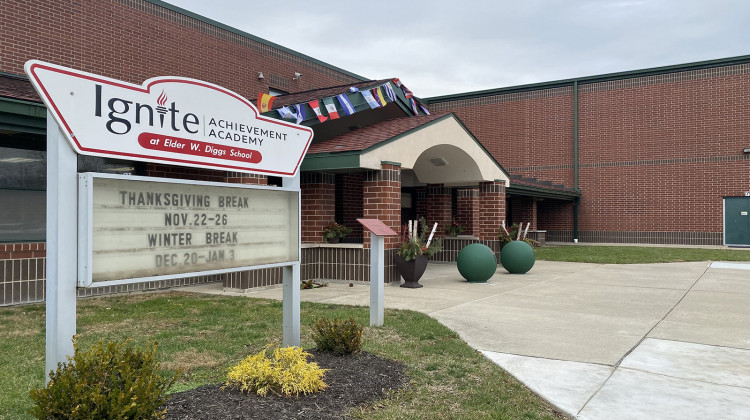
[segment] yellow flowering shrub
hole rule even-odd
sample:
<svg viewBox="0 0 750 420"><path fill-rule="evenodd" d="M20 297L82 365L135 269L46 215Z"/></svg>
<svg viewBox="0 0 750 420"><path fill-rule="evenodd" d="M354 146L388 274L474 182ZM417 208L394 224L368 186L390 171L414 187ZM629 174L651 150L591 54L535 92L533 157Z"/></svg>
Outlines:
<svg viewBox="0 0 750 420"><path fill-rule="evenodd" d="M255 392L264 397L269 391L275 394L287 396L312 393L320 391L327 387L323 380L326 369L320 368L316 363L307 361L307 357L312 356L298 347L284 347L275 349L271 352L267 349L253 355L248 356L238 364L231 368L227 376L226 386L238 389L242 392Z"/></svg>

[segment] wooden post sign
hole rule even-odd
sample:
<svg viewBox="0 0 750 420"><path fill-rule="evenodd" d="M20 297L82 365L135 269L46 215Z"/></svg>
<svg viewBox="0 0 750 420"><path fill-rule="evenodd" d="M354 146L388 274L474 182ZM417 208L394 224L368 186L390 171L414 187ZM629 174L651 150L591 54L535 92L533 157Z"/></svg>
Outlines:
<svg viewBox="0 0 750 420"><path fill-rule="evenodd" d="M284 267L283 337L284 345L299 345L299 289L300 201L299 166L314 136L310 128L261 116L255 106L241 95L211 83L179 77L156 77L138 85L35 60L25 63L25 71L47 108L47 302L46 371L51 370L73 353L72 338L76 331L76 288L149 281L271 267ZM284 177L281 188L130 176L77 173L77 154Z"/></svg>

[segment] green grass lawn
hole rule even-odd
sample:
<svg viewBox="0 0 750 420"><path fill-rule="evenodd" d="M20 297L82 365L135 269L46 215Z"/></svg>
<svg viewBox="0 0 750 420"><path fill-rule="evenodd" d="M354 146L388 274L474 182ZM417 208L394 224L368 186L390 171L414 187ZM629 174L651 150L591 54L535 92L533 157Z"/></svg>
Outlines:
<svg viewBox="0 0 750 420"><path fill-rule="evenodd" d="M261 350L266 344L274 342L280 345L282 312L282 302L249 298L196 295L179 292L166 292L86 299L78 301L78 330L80 348L85 350L98 340L122 340L130 336L134 343L141 345L152 339L159 342L158 356L165 370L174 371L181 367L184 373L171 391L187 390L203 384L224 382L226 370L247 355ZM352 415L357 419L547 419L560 418L553 408L502 370L473 350L453 332L426 315L410 311L386 310L385 327L364 329L364 350L407 364L411 386L391 395L383 401L355 409ZM32 404L28 394L29 390L44 384L44 327L45 305L37 304L0 309L0 420L32 418L25 411ZM307 303L302 302L302 347L314 348L310 327L315 317L353 318L362 325L369 325L369 308Z"/></svg>
<svg viewBox="0 0 750 420"><path fill-rule="evenodd" d="M567 245L563 246L547 246L534 249L537 260L577 262L611 264L658 263L704 261L750 261L750 250L710 249L690 248L650 247L624 246L610 246Z"/></svg>

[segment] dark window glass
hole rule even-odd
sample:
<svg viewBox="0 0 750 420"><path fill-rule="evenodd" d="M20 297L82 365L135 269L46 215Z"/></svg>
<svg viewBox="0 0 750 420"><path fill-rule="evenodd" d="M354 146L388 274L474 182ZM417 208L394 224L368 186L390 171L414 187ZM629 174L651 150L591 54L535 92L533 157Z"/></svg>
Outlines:
<svg viewBox="0 0 750 420"><path fill-rule="evenodd" d="M0 243L38 241L44 241L46 237L46 151L0 147ZM136 166L134 162L87 156L78 156L78 172L97 172L127 174L137 174Z"/></svg>

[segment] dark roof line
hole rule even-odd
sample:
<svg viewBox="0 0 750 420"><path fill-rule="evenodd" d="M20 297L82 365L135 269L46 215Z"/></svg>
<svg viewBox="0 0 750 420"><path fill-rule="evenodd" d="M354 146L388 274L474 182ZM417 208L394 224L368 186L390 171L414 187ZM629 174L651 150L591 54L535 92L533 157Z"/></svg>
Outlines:
<svg viewBox="0 0 750 420"><path fill-rule="evenodd" d="M362 80L367 80L368 78L364 77L304 54L272 42L243 31L206 17L163 1L159 0L145 0L146 2L154 4L214 26L249 39L269 46L279 50L296 56L355 78Z"/></svg>
<svg viewBox="0 0 750 420"><path fill-rule="evenodd" d="M526 177L519 174L510 174L510 187L530 187L556 191L571 194L577 194L577 191L573 188L565 186L561 184L556 184L550 181L545 181L532 177Z"/></svg>
<svg viewBox="0 0 750 420"><path fill-rule="evenodd" d="M392 79L383 79L379 80L368 80L327 87L323 87L304 91L287 93L277 96L271 108L276 109L286 106L300 103L315 99L322 99L322 97L328 97L347 92L350 87L356 87L360 89L366 86L375 86L389 81ZM317 92L324 92L327 91L324 95L316 95ZM253 103L258 102L253 99Z"/></svg>
<svg viewBox="0 0 750 420"><path fill-rule="evenodd" d="M425 98L421 98L428 104L468 99L527 91L571 86L575 83L582 84L587 84L656 75L711 68L750 63L750 54L741 56L664 66L628 71L610 73L552 81L483 90Z"/></svg>

